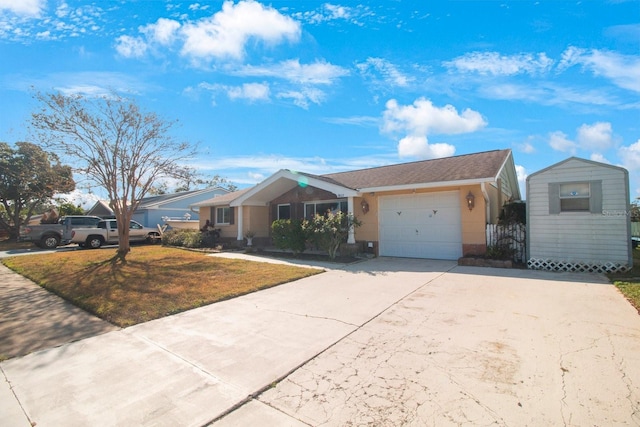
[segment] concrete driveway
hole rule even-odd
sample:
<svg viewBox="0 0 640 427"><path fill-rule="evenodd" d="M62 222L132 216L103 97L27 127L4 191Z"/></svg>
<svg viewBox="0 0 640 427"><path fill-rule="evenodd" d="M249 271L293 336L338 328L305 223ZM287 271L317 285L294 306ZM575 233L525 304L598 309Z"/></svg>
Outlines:
<svg viewBox="0 0 640 427"><path fill-rule="evenodd" d="M304 425L636 425L640 424L640 316L602 276L459 267L450 262L380 258L338 269L264 291L2 362L0 366L5 377L0 393L0 425L51 426L164 425L171 426Z"/></svg>

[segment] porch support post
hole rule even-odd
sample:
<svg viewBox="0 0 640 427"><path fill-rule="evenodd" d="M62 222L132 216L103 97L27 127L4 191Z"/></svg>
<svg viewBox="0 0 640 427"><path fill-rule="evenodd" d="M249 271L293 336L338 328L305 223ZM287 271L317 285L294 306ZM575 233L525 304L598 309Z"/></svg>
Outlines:
<svg viewBox="0 0 640 427"><path fill-rule="evenodd" d="M354 244L356 243L355 236L355 229L353 225L352 224L349 228L347 243L350 244ZM348 212L353 215L355 216L354 201L354 197L350 196L349 198L348 196Z"/></svg>
<svg viewBox="0 0 640 427"><path fill-rule="evenodd" d="M244 209L242 205L239 205L237 211L238 209L237 234L237 240L242 242L243 238L243 209Z"/></svg>

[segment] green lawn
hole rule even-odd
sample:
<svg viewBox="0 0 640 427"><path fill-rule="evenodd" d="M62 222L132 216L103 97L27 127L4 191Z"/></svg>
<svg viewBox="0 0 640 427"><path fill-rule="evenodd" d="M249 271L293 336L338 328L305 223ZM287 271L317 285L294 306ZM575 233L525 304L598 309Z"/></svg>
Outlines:
<svg viewBox="0 0 640 427"><path fill-rule="evenodd" d="M633 269L628 272L620 274L609 275L610 279L621 292L638 311L640 314L640 247L633 250L634 265Z"/></svg>
<svg viewBox="0 0 640 427"><path fill-rule="evenodd" d="M321 270L293 266L235 260L206 256L202 253L151 245L133 247L126 264L113 263L115 249L85 250L8 258L2 262L13 270L29 278L43 287L91 313L118 326L124 327L162 317L288 282L319 273Z"/></svg>

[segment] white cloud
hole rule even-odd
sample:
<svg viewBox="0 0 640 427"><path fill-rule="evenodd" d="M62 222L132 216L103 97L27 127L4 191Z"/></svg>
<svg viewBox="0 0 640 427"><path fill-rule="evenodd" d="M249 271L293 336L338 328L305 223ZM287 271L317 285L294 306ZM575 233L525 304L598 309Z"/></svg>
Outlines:
<svg viewBox="0 0 640 427"><path fill-rule="evenodd" d="M18 15L30 17L39 17L41 13L45 8L46 4L46 0L0 0L0 11L7 10Z"/></svg>
<svg viewBox="0 0 640 427"><path fill-rule="evenodd" d="M148 47L147 43L143 39L139 37L133 37L126 35L122 35L116 39L116 45L115 47L118 54L126 58L139 58L145 55L147 51Z"/></svg>
<svg viewBox="0 0 640 427"><path fill-rule="evenodd" d="M308 109L311 102L318 105L324 101L325 97L325 93L317 88L311 87L304 87L298 90L293 90L285 91L278 93L277 97L283 99L290 99L296 105L302 108Z"/></svg>
<svg viewBox="0 0 640 427"><path fill-rule="evenodd" d="M424 159L440 158L452 156L455 152L455 148L453 145L442 143L429 144L427 137L424 135L409 135L399 140L398 145L398 155L401 157L414 157Z"/></svg>
<svg viewBox="0 0 640 427"><path fill-rule="evenodd" d="M592 155L591 153L590 160L591 160L603 163L610 164L612 163L601 154L597 153L593 153Z"/></svg>
<svg viewBox="0 0 640 427"><path fill-rule="evenodd" d="M342 125L351 125L365 127L370 127L379 125L380 121L380 117L366 116L352 116L350 117L328 117L323 119L325 122L330 123Z"/></svg>
<svg viewBox="0 0 640 427"><path fill-rule="evenodd" d="M230 99L245 99L251 101L262 101L269 100L270 93L270 89L268 84L262 83L246 83L241 86L233 87L228 87L227 93Z"/></svg>
<svg viewBox="0 0 640 427"><path fill-rule="evenodd" d="M288 17L281 14L276 10L253 1L242 1L236 4L231 1L226 1L223 5L222 10L207 18L185 24L180 31L185 39L181 54L197 60L217 58L227 58L240 59L244 57L246 44L251 38L271 44L276 44L286 40L295 41L299 39L301 31L299 23Z"/></svg>
<svg viewBox="0 0 640 427"><path fill-rule="evenodd" d="M70 15L70 8L68 4L64 1L58 5L56 9L55 14L58 18L64 18Z"/></svg>
<svg viewBox="0 0 640 427"><path fill-rule="evenodd" d="M415 135L440 134L456 134L473 132L484 127L488 124L479 112L467 108L460 115L454 106L448 105L441 107L434 106L430 100L423 98L418 98L412 105L400 106L394 98L386 102L386 109L383 115L383 131L388 132L404 132Z"/></svg>
<svg viewBox="0 0 640 427"><path fill-rule="evenodd" d="M196 11L201 10L205 10L209 9L209 5L202 5L198 3L193 3L195 4L190 4L188 7L189 10Z"/></svg>
<svg viewBox="0 0 640 427"><path fill-rule="evenodd" d="M517 149L522 152L526 154L532 154L536 152L536 150L534 146L528 140L524 142L519 144L516 144Z"/></svg>
<svg viewBox="0 0 640 427"><path fill-rule="evenodd" d="M629 146L624 146L619 148L618 152L618 156L622 161L623 166L630 171L636 172L640 171L640 138L637 141Z"/></svg>
<svg viewBox="0 0 640 427"><path fill-rule="evenodd" d="M470 109L464 110L461 114L451 105L440 107L435 107L429 99L419 98L412 105L400 106L396 100L392 99L386 103L386 109L383 114L382 131L386 133L398 133L406 135L399 140L398 148L400 156L411 156L425 158L445 157L451 155L456 151L454 146L447 144L429 144L427 135L438 134L456 134L473 132L485 127L487 123L479 113Z"/></svg>
<svg viewBox="0 0 640 427"><path fill-rule="evenodd" d="M491 99L516 100L538 103L545 105L566 105L571 104L594 105L614 105L615 103L608 94L598 90L583 88L573 88L563 87L558 85L546 83L527 85L508 83L502 84L486 84L480 88L480 93L484 96Z"/></svg>
<svg viewBox="0 0 640 427"><path fill-rule="evenodd" d="M404 87L416 79L411 76L406 75L400 72L396 66L387 60L379 58L370 57L363 63L356 64L356 66L363 75L371 78L376 79L376 73L381 75L383 84L394 86Z"/></svg>
<svg viewBox="0 0 640 427"><path fill-rule="evenodd" d="M66 37L75 37L84 36L104 30L104 11L94 4L79 5L73 8L69 7L65 1L51 3L58 3L51 13L47 11L47 1L21 0L0 0L0 39L30 43L36 38L44 40L59 40Z"/></svg>
<svg viewBox="0 0 640 427"><path fill-rule="evenodd" d="M198 85L197 89L210 91L212 94L213 103L215 104L215 99L216 93L224 93L229 99L234 100L244 99L251 102L260 101L268 101L270 98L270 88L268 84L264 83L246 83L240 86L233 86L218 84L212 84L203 82ZM194 88L189 87L185 89L185 94L190 95L194 93Z"/></svg>
<svg viewBox="0 0 640 427"><path fill-rule="evenodd" d="M355 25L362 26L361 18L375 15L368 6L358 5L352 7L339 5L335 5L330 3L326 3L316 10L294 13L293 16L297 19L313 24L320 24L325 22L338 21L338 20L345 21Z"/></svg>
<svg viewBox="0 0 640 427"><path fill-rule="evenodd" d="M259 76L283 78L294 83L305 84L331 84L338 78L348 75L350 72L346 69L320 60L310 64L300 64L299 59L292 59L272 65L258 66L245 66L234 74L245 76Z"/></svg>
<svg viewBox="0 0 640 427"><path fill-rule="evenodd" d="M589 51L574 47L569 47L562 55L562 59L558 67L559 72L574 65L582 65L584 69L590 70L595 76L602 76L610 80L619 87L637 92L640 92L640 56L623 55L618 53L595 49Z"/></svg>
<svg viewBox="0 0 640 427"><path fill-rule="evenodd" d="M181 27L180 23L174 20L163 18L159 18L156 23L147 25L141 28L141 32L145 34L149 40L164 46L172 44L176 37L178 29Z"/></svg>
<svg viewBox="0 0 640 427"><path fill-rule="evenodd" d="M577 143L584 149L599 152L605 151L612 146L613 143L611 123L605 122L597 122L592 125L584 124L579 127L577 133Z"/></svg>
<svg viewBox="0 0 640 427"><path fill-rule="evenodd" d="M557 151L564 152L568 152L573 155L576 151L578 147L576 143L568 139L566 134L560 131L556 131L549 134L549 144L551 148Z"/></svg>
<svg viewBox="0 0 640 427"><path fill-rule="evenodd" d="M351 8L343 6L334 5L329 3L325 3L324 7L328 12L331 19L347 19L351 18L352 13Z"/></svg>
<svg viewBox="0 0 640 427"><path fill-rule="evenodd" d="M28 90L29 87L53 89L69 95L77 94L91 97L104 96L111 96L115 93L120 93L130 97L133 94L139 94L152 89L153 87L149 82L139 79L132 75L115 72L76 72L72 73L52 73L38 79L16 76L12 78L12 87L18 90Z"/></svg>
<svg viewBox="0 0 640 427"><path fill-rule="evenodd" d="M483 75L508 76L519 74L535 74L547 72L551 69L553 62L545 53L539 53L536 55L529 53L525 53L514 55L502 55L497 52L472 52L451 60L444 63L445 67L456 70L460 72L475 73Z"/></svg>

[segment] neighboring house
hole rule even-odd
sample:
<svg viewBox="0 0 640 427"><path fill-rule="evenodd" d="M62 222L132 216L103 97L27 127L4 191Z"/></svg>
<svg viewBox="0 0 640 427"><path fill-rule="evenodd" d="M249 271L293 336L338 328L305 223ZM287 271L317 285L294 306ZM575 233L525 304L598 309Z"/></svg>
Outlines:
<svg viewBox="0 0 640 427"><path fill-rule="evenodd" d="M449 259L456 259L462 255L483 254L486 250L485 228L487 223L495 223L504 202L521 199L511 150L497 150L487 152L352 171L318 176L289 170L281 170L253 187L195 204L193 208L199 208L201 226L207 218L220 230L223 239L241 241L248 230L254 233L254 245L265 245L269 243L271 222L278 219L310 218L315 214L337 209L353 213L363 224L349 234L348 243L361 245L362 250L385 256Z"/></svg>
<svg viewBox="0 0 640 427"><path fill-rule="evenodd" d="M630 197L628 172L623 168L593 161L573 157L529 175L527 179L527 242L528 264L529 268L566 271L612 272L623 271L633 265L629 210Z"/></svg>
<svg viewBox="0 0 640 427"><path fill-rule="evenodd" d="M182 219L186 218L195 221L199 220L199 214L197 210L191 210L190 206L198 202L205 200L210 200L220 196L228 194L228 190L218 187L205 188L207 189L189 191L148 197L142 199L132 218L134 220L145 226L154 228L158 225L163 225L166 218L178 219ZM99 216L105 218L113 218L114 214L108 203L109 202L99 201L85 214Z"/></svg>

